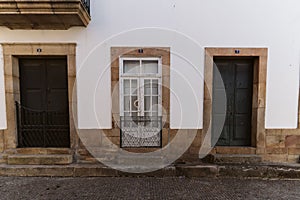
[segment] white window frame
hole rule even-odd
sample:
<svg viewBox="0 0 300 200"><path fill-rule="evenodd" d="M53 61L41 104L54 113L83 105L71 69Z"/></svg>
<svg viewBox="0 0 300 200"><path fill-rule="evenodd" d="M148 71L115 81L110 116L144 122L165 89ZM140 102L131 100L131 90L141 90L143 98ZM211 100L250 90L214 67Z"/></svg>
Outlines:
<svg viewBox="0 0 300 200"><path fill-rule="evenodd" d="M158 116L162 116L162 108L161 110L162 104L162 61L161 57L119 57L119 82L120 84L119 91L120 97L119 95L120 116L124 116L125 111L124 110L124 80L133 79L137 79L137 86L138 90L137 94L138 102L140 103L139 107L142 111L138 111L138 116L144 116L144 80L147 79L154 79L158 80L158 104L160 105L158 109ZM139 61L139 72L134 74L131 73L129 74L123 72L124 64L123 66L125 60L134 61ZM154 73L143 73L142 65L142 61L158 61L158 73L152 74ZM130 105L132 105L131 102L131 81L130 84ZM149 105L152 105L152 86L151 89L151 104ZM131 112L131 108L130 107L129 112ZM153 111L151 109L151 115Z"/></svg>

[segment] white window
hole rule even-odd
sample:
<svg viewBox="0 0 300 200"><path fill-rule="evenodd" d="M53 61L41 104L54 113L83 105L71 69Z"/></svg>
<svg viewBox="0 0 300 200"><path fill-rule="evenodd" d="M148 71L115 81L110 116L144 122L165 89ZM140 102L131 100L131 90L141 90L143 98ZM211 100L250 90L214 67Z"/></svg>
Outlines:
<svg viewBox="0 0 300 200"><path fill-rule="evenodd" d="M120 61L120 116L161 116L161 60L158 58L121 58Z"/></svg>
<svg viewBox="0 0 300 200"><path fill-rule="evenodd" d="M119 79L120 81L120 105L121 127L121 146L125 147L156 146L161 146L161 138L159 134L161 134L161 123L162 109L161 111L162 99L161 95L162 93L162 75L161 58L132 58L124 57L120 59Z"/></svg>

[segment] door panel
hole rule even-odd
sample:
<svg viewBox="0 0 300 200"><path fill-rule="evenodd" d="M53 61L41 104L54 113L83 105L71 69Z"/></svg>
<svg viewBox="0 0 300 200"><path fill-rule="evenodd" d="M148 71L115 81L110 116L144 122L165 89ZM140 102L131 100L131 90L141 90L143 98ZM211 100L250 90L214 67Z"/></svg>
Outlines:
<svg viewBox="0 0 300 200"><path fill-rule="evenodd" d="M48 60L46 61L47 71L46 76L47 82L47 100L48 100L47 104L47 109L52 111L57 110L63 110L67 111L68 109L68 90L67 73L67 69L65 60Z"/></svg>
<svg viewBox="0 0 300 200"><path fill-rule="evenodd" d="M45 68L42 61L38 61L34 63L29 62L31 61L25 60L23 60L19 62L22 66L20 69L20 80L21 98L22 104L32 109L40 110L44 109L45 105L45 84L44 80ZM22 94L26 94L27 95L22 95Z"/></svg>
<svg viewBox="0 0 300 200"><path fill-rule="evenodd" d="M247 131L252 127L248 126L250 125L248 116L244 115L235 115L235 129L233 137L233 139L248 139L249 134L244 134L249 132Z"/></svg>
<svg viewBox="0 0 300 200"><path fill-rule="evenodd" d="M67 64L65 59L19 59L20 67L20 82L21 98L19 126L18 133L19 131L19 147L69 147L69 121L68 98Z"/></svg>
<svg viewBox="0 0 300 200"><path fill-rule="evenodd" d="M252 80L249 73L251 73L251 69L249 69L253 67L254 66L249 66L249 64L247 63L242 64L238 63L235 63L234 66L235 66L236 80L236 88L244 88L248 89L252 84ZM243 62L241 61L235 61L238 62Z"/></svg>
<svg viewBox="0 0 300 200"><path fill-rule="evenodd" d="M226 116L226 118L222 132L220 136L217 144L219 145L220 144L228 144L229 142L229 140L231 132L231 118L230 116Z"/></svg>
<svg viewBox="0 0 300 200"><path fill-rule="evenodd" d="M220 137L216 145L225 146L247 146L251 145L251 126L252 104L253 71L253 60L248 58L241 58L237 59L228 57L230 58L215 58L214 61L218 69L223 80L226 94L227 105L226 118L224 126ZM217 103L217 100L222 93L222 84L216 79L217 75L216 76L217 71L214 69L213 96L213 126L216 122L220 114L215 111L221 109Z"/></svg>
<svg viewBox="0 0 300 200"><path fill-rule="evenodd" d="M249 95L250 92L249 89L236 89L235 100L235 113L238 114L248 114L249 110L249 103L248 99L252 97L250 96Z"/></svg>

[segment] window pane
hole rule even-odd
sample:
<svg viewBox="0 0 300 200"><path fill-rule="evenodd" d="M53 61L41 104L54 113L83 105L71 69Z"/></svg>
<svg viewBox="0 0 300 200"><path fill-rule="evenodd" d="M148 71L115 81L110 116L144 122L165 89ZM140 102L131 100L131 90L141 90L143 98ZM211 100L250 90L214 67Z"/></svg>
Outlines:
<svg viewBox="0 0 300 200"><path fill-rule="evenodd" d="M131 105L132 111L137 111L138 110L139 102L137 100L137 96L132 96L131 99Z"/></svg>
<svg viewBox="0 0 300 200"><path fill-rule="evenodd" d="M156 111L157 113L158 109L158 96L154 96L153 98L152 96L152 111Z"/></svg>
<svg viewBox="0 0 300 200"><path fill-rule="evenodd" d="M158 73L158 61L142 61L142 65L143 73L147 73L156 74Z"/></svg>
<svg viewBox="0 0 300 200"><path fill-rule="evenodd" d="M139 68L140 62L138 61L124 60L123 67L123 73L134 74L139 73Z"/></svg>
<svg viewBox="0 0 300 200"><path fill-rule="evenodd" d="M130 111L130 97L128 96L124 96L124 111Z"/></svg>
<svg viewBox="0 0 300 200"><path fill-rule="evenodd" d="M136 95L137 93L137 80L132 80L131 83L131 90L132 94Z"/></svg>
<svg viewBox="0 0 300 200"><path fill-rule="evenodd" d="M124 80L124 95L129 95L130 93L130 80Z"/></svg>
<svg viewBox="0 0 300 200"><path fill-rule="evenodd" d="M147 96L148 97L144 97L144 110L146 111L150 111L151 97Z"/></svg>
<svg viewBox="0 0 300 200"><path fill-rule="evenodd" d="M145 79L144 82L144 94L147 95L151 95L151 80L149 79Z"/></svg>
<svg viewBox="0 0 300 200"><path fill-rule="evenodd" d="M154 95L158 95L158 80L153 80L152 83L152 94Z"/></svg>
<svg viewBox="0 0 300 200"><path fill-rule="evenodd" d="M152 112L152 116L156 116L157 117L158 116L158 112Z"/></svg>
<svg viewBox="0 0 300 200"><path fill-rule="evenodd" d="M125 119L123 123L123 127L130 127L130 123L128 122L127 117L131 115L130 114L129 112L124 112Z"/></svg>

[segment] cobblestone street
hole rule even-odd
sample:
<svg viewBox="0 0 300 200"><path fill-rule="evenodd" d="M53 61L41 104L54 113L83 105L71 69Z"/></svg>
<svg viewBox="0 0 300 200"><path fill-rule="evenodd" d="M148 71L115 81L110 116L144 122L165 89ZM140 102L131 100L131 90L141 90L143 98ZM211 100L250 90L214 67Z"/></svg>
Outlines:
<svg viewBox="0 0 300 200"><path fill-rule="evenodd" d="M22 199L252 199L300 199L300 181L281 180L227 179L207 179L178 177L170 178L131 178L127 177L113 178L41 178L13 177L0 177L0 198L5 200Z"/></svg>

